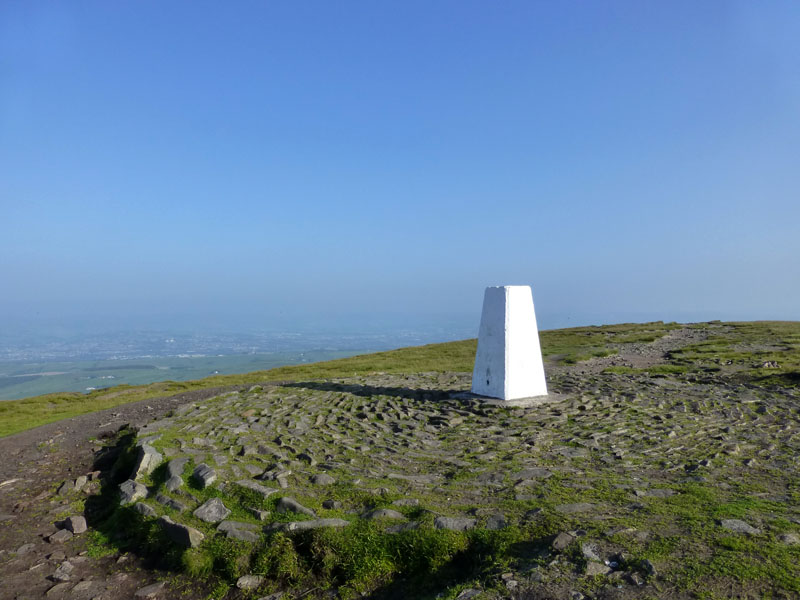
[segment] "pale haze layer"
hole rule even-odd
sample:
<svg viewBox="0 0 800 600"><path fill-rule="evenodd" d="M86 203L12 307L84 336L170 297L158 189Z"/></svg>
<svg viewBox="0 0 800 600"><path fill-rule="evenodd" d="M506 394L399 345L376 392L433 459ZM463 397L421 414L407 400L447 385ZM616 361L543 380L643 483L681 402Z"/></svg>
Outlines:
<svg viewBox="0 0 800 600"><path fill-rule="evenodd" d="M800 4L793 2L505 2L288 2L126 2L40 3L7 1L0 4L0 328L22 323L122 323L137 327L200 323L247 329L302 323L311 327L454 322L477 325L485 285L531 284L541 327L643 320L800 319L800 35Z"/></svg>

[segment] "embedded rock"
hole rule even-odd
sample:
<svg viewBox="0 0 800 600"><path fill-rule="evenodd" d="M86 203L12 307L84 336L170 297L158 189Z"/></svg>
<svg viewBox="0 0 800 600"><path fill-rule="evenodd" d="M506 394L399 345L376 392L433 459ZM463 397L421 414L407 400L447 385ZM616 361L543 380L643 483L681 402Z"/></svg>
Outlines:
<svg viewBox="0 0 800 600"><path fill-rule="evenodd" d="M440 516L435 518L434 523L434 527L437 529L445 529L455 531L466 531L475 527L476 523L476 519L459 517L444 517Z"/></svg>
<svg viewBox="0 0 800 600"><path fill-rule="evenodd" d="M179 489L183 485L183 481L181 477L177 476L173 476L166 480L164 485L166 490L173 492Z"/></svg>
<svg viewBox="0 0 800 600"><path fill-rule="evenodd" d="M311 478L311 482L316 485L331 485L335 483L335 479L331 476L325 473L315 475Z"/></svg>
<svg viewBox="0 0 800 600"><path fill-rule="evenodd" d="M221 521L231 514L231 511L225 507L222 501L218 498L211 498L204 503L193 512L194 516L207 523L216 523Z"/></svg>
<svg viewBox="0 0 800 600"><path fill-rule="evenodd" d="M180 458L175 458L169 461L166 468L167 470L167 478L178 477L182 477L184 471L186 466L191 460L187 457L178 457Z"/></svg>
<svg viewBox="0 0 800 600"><path fill-rule="evenodd" d="M155 510L147 504L141 502L137 502L133 507L136 511L144 516L151 517L155 517L157 514Z"/></svg>
<svg viewBox="0 0 800 600"><path fill-rule="evenodd" d="M134 467L133 472L130 478L134 480L144 475L150 474L163 460L163 456L154 448L147 443L143 443L138 448L137 461Z"/></svg>
<svg viewBox="0 0 800 600"><path fill-rule="evenodd" d="M84 533L87 529L87 525L85 517L79 515L77 516L72 516L66 519L65 524L65 528L72 532L73 534L77 534Z"/></svg>
<svg viewBox="0 0 800 600"><path fill-rule="evenodd" d="M218 525L217 530L225 534L227 538L240 540L254 543L259 541L260 526L248 523L232 521L223 521Z"/></svg>
<svg viewBox="0 0 800 600"><path fill-rule="evenodd" d="M371 520L384 518L389 519L404 519L405 517L402 513L389 509L376 509L371 511L364 515L364 518Z"/></svg>
<svg viewBox="0 0 800 600"><path fill-rule="evenodd" d="M253 590L257 588L262 585L264 581L264 577L257 575L246 575L239 578L236 583L236 587L240 589L247 590Z"/></svg>
<svg viewBox="0 0 800 600"><path fill-rule="evenodd" d="M119 485L120 497L120 504L123 505L128 504L142 498L146 498L147 494L147 489L144 485L133 480L130 479Z"/></svg>
<svg viewBox="0 0 800 600"><path fill-rule="evenodd" d="M206 488L215 482L217 478L217 474L212 468L205 464L203 462L193 470L192 476L201 486L202 488Z"/></svg>
<svg viewBox="0 0 800 600"><path fill-rule="evenodd" d="M240 486L256 492L265 498L279 491L278 489L274 488L269 488L261 485L253 481L249 480L239 480L234 483Z"/></svg>
<svg viewBox="0 0 800 600"><path fill-rule="evenodd" d="M745 533L751 535L757 535L761 533L761 530L751 526L743 521L736 519L724 519L720 521L720 525L727 530L739 533Z"/></svg>
<svg viewBox="0 0 800 600"><path fill-rule="evenodd" d="M280 531L289 532L300 531L325 527L343 527L349 525L348 521L342 519L332 518L327 519L321 519L295 522L281 523L275 523L267 527L267 531Z"/></svg>
<svg viewBox="0 0 800 600"><path fill-rule="evenodd" d="M281 497L276 504L276 511L282 513L291 512L308 515L309 516L315 517L316 515L314 511L305 507L291 497Z"/></svg>
<svg viewBox="0 0 800 600"><path fill-rule="evenodd" d="M195 547L201 543L205 537L203 533L191 527L174 522L168 516L162 516L159 520L166 534L171 540L180 545L188 548Z"/></svg>

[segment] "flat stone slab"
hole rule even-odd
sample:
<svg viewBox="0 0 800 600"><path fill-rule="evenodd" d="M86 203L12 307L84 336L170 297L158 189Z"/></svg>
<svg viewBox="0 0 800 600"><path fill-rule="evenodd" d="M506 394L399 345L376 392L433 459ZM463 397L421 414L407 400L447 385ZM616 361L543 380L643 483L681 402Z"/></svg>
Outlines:
<svg viewBox="0 0 800 600"><path fill-rule="evenodd" d="M570 514L595 511L596 505L589 503L573 503L571 504L565 504L554 507L556 511L563 514Z"/></svg>
<svg viewBox="0 0 800 600"><path fill-rule="evenodd" d="M260 537L261 527L255 524L233 521L223 521L218 525L217 530L225 534L226 537L254 543L259 541Z"/></svg>
<svg viewBox="0 0 800 600"><path fill-rule="evenodd" d="M309 516L315 517L316 513L312 510L302 505L294 499L287 496L279 499L276 505L276 511L282 513L291 512L308 515Z"/></svg>
<svg viewBox="0 0 800 600"><path fill-rule="evenodd" d="M369 512L364 515L364 518L371 520L380 519L404 519L405 517L402 513L389 509L381 508L383 509L376 509Z"/></svg>
<svg viewBox="0 0 800 600"><path fill-rule="evenodd" d="M283 523L275 523L267 527L267 531L279 531L292 532L325 527L343 527L348 526L350 522L342 519L334 518L321 519Z"/></svg>
<svg viewBox="0 0 800 600"><path fill-rule="evenodd" d="M434 527L437 529L445 529L455 531L466 531L475 527L478 521L474 518L446 517L441 516L434 519Z"/></svg>
<svg viewBox="0 0 800 600"><path fill-rule="evenodd" d="M269 488L259 484L257 482L249 480L239 480L234 483L240 486L260 494L263 498L267 498L271 495L280 491L280 489L274 488Z"/></svg>
<svg viewBox="0 0 800 600"><path fill-rule="evenodd" d="M203 521L209 523L217 523L227 518L231 513L231 511L225 507L224 503L218 498L211 498L204 503L193 512L193 515Z"/></svg>
<svg viewBox="0 0 800 600"><path fill-rule="evenodd" d="M757 535L761 534L761 530L752 526L741 520L735 519L724 519L720 521L720 525L727 530L739 533L745 533L751 535Z"/></svg>

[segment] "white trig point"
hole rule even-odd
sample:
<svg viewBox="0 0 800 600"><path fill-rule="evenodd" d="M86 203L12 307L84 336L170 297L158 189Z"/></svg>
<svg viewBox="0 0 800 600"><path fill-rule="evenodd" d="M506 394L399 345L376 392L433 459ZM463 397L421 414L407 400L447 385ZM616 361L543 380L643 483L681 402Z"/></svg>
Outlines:
<svg viewBox="0 0 800 600"><path fill-rule="evenodd" d="M547 395L545 376L531 290L529 286L499 286L486 288L484 298L472 384L472 393L508 401Z"/></svg>

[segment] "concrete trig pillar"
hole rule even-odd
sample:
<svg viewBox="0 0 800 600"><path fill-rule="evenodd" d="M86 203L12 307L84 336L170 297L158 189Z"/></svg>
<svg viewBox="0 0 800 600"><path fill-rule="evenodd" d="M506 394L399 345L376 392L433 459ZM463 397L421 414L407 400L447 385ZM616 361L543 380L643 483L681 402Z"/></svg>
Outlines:
<svg viewBox="0 0 800 600"><path fill-rule="evenodd" d="M545 376L531 290L529 286L486 287L484 298L472 384L472 393L504 400L512 400L547 395Z"/></svg>

